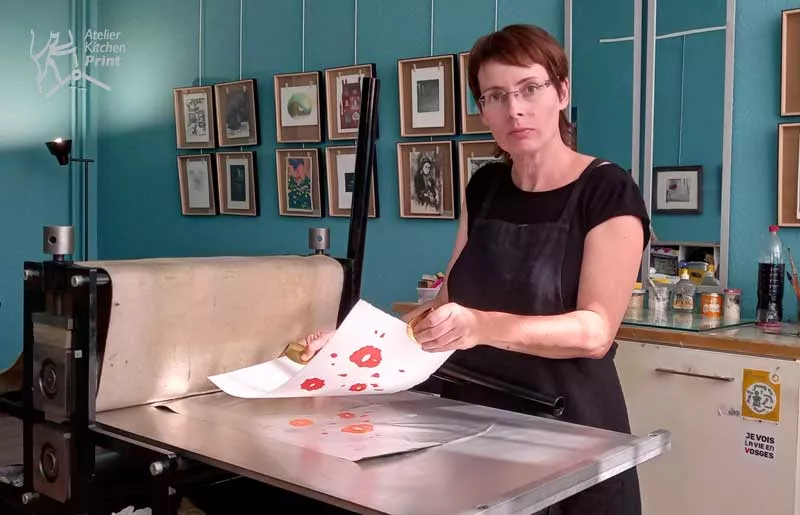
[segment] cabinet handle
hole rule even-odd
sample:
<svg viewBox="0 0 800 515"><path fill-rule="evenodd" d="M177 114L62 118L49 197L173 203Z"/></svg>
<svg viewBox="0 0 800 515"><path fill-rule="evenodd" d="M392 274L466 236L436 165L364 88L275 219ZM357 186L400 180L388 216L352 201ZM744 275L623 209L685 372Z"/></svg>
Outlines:
<svg viewBox="0 0 800 515"><path fill-rule="evenodd" d="M656 372L666 373L670 374L681 375L692 377L702 378L720 381L732 382L736 379L734 377L718 375L710 375L698 373L682 371L673 369L663 368L660 367L655 369Z"/></svg>

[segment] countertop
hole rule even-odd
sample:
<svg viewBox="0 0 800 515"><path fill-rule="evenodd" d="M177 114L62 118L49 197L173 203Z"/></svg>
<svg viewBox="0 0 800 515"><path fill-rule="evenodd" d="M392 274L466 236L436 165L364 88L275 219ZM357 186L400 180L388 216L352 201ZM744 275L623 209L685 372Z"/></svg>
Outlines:
<svg viewBox="0 0 800 515"><path fill-rule="evenodd" d="M752 324L728 328L715 329L698 332L669 328L647 327L623 323L617 334L617 341L622 344L626 342L651 343L681 347L702 349L780 359L800 360L800 326L793 324L784 324L779 334L768 333ZM392 305L392 310L397 313L404 314L419 306L416 302L397 302Z"/></svg>

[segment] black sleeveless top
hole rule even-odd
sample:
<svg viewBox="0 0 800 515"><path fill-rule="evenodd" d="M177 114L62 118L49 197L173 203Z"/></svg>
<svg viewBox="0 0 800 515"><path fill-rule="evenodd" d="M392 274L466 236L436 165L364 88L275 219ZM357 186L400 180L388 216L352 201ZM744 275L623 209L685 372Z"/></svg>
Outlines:
<svg viewBox="0 0 800 515"><path fill-rule="evenodd" d="M633 181L618 167L595 159L573 183L552 191L528 193L518 189L512 182L509 165L492 165L478 170L467 188L467 206L470 223L468 241L448 275L448 300L474 309L524 315L557 315L576 310L584 237L593 227L614 216L631 214L642 219L645 238L649 238L649 224L643 202ZM616 348L616 343L603 358L550 359L483 345L454 353L449 361L477 373L547 395L564 397L566 401L563 419L568 422L628 433L630 429L625 402L613 360ZM568 515L641 515L636 470L630 470L576 495L549 509L548 513ZM446 387L441 395L497 408L526 411L512 400L488 393Z"/></svg>
<svg viewBox="0 0 800 515"><path fill-rule="evenodd" d="M609 162L586 171L585 185L577 202L577 207L569 232L565 262L562 272L562 285L567 297L577 298L577 287L583 255L584 239L591 229L616 216L631 215L639 218L643 221L645 247L650 238L650 222L641 192L629 173L617 165ZM577 180L558 189L542 192L527 192L519 189L512 181L510 165L498 162L486 165L475 172L466 189L466 200L470 233L493 180L497 181L496 201L491 203L485 217L520 224L554 221L559 218L570 195L576 186Z"/></svg>

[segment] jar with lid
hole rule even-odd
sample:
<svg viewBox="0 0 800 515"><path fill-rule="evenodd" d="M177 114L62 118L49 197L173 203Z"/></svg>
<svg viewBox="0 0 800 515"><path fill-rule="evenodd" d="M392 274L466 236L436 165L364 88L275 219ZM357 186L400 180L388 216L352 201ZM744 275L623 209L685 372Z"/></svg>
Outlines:
<svg viewBox="0 0 800 515"><path fill-rule="evenodd" d="M633 291L625 314L626 318L635 318L639 317L643 314L644 306L644 302L646 291L645 289L641 288L641 283L637 283L636 287Z"/></svg>
<svg viewBox="0 0 800 515"><path fill-rule="evenodd" d="M739 322L741 315L741 290L730 288L723 291L723 317L725 322L732 323Z"/></svg>

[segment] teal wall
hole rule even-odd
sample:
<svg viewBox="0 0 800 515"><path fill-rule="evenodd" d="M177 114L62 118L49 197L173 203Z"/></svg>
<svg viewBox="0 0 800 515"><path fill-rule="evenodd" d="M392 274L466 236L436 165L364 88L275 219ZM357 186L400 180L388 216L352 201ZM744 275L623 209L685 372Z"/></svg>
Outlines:
<svg viewBox="0 0 800 515"><path fill-rule="evenodd" d="M37 64L30 58L31 30L35 33L34 54L46 45L51 31L60 33L60 44L68 41L68 31L71 27L71 8L69 0L4 0L0 12L0 67L3 71L0 89L0 352L0 368L10 364L21 349L22 289L22 270L24 260L40 260L44 258L42 251L42 226L71 224L71 199L72 185L70 167L60 167L46 149L45 142L58 136L69 137L72 131L73 90L65 86L48 98L37 89ZM56 59L63 76L70 70L62 60ZM53 85L50 74L43 84L47 92Z"/></svg>
<svg viewBox="0 0 800 515"><path fill-rule="evenodd" d="M731 216L730 273L729 282L743 289L743 309L754 313L756 297L758 256L762 240L768 234L768 225L777 223L777 132L779 123L798 122L800 117L780 117L781 10L798 7L797 1L781 0L766 0L755 2L739 0L737 4L734 91L734 114ZM797 229L781 228L779 234L785 246L791 247L796 260L800 255L800 234ZM788 284L785 293L784 314L795 320L796 302Z"/></svg>
<svg viewBox="0 0 800 515"><path fill-rule="evenodd" d="M703 167L702 184L702 214L652 214L653 228L660 240L707 242L720 242L721 186L724 96L725 30L658 39L655 50L655 73L653 163L655 167L669 166L699 165ZM658 1L656 35L661 36L692 30L723 26L726 22L726 0L707 0L700 2L693 0Z"/></svg>
<svg viewBox="0 0 800 515"><path fill-rule="evenodd" d="M21 347L21 266L24 259L41 259L41 226L76 222L77 169L57 166L42 144L58 134L80 138L81 94L92 100L86 115L85 155L98 159L93 171L100 180L95 205L99 205L99 258L305 252L307 227L322 225L332 228L334 254L344 253L347 221L339 219L310 220L278 217L275 197L274 126L272 75L301 69L301 0L245 1L243 76L259 80L261 146L257 146L262 214L259 218L192 218L180 216L175 164L176 154L171 89L198 82L198 2L104 0L89 17L91 25L123 32L128 48L119 68L95 69L93 74L111 86L112 91L66 89L47 99L36 90L35 65L29 58L30 32L65 31L75 23L76 0L5 0L0 25L0 65L8 72L0 84L0 232L0 367L9 363ZM393 300L414 298L414 280L421 273L445 268L456 226L456 222L403 220L398 217L395 145L398 138L396 58L426 55L429 51L429 1L362 0L359 4L358 61L376 63L382 81L381 134L378 151L381 218L369 223L364 296L386 309ZM758 243L777 214L777 124L798 121L796 117L780 117L780 11L797 5L783 0L739 1L737 7L735 83L729 283L744 290L744 314L754 311ZM630 36L630 21L590 1L576 0L574 47L574 103L578 106L582 148L629 165L630 43L589 48L598 38ZM353 63L352 0L307 0L305 62L308 70ZM205 0L203 83L238 78L238 1ZM465 51L476 37L492 29L494 13L492 0L436 0L434 36L436 53ZM562 0L499 0L499 26L518 21L539 23L562 39ZM715 0L716 9L685 2L696 26L719 25L721 0ZM659 12L659 33L685 30L686 19ZM693 52L685 64L720 79L723 71L707 70L699 64L702 55ZM789 247L800 248L797 230L782 229L780 235ZM600 101L602 88L620 92L608 107ZM682 153L689 160L695 138L686 133ZM787 314L795 311L793 296L787 292ZM709 34L709 51L722 44ZM604 51L609 64L592 59ZM674 153L674 141L662 145ZM626 0L613 0L613 5L625 6ZM616 115L603 121L611 107ZM599 74L611 70L610 80ZM686 95L684 109L693 101Z"/></svg>
<svg viewBox="0 0 800 515"><path fill-rule="evenodd" d="M129 46L123 65L102 75L113 91L97 93L100 122L99 154L100 256L111 259L159 256L296 253L307 253L307 229L316 225L331 228L333 254L345 254L348 220L327 218L313 220L278 216L275 162L274 74L300 71L303 63L301 0L245 1L242 76L256 78L259 84L261 145L256 149L262 213L261 217L185 217L180 214L177 177L172 88L198 83L199 2L151 0L103 0L99 12L101 25L123 33ZM386 310L394 300L414 299L416 282L421 273L443 271L450 257L457 221L399 219L396 148L399 137L397 62L399 58L425 56L430 54L430 0L361 0L358 7L358 62L376 62L380 85L380 138L377 149L380 219L369 221L363 296ZM353 64L354 4L352 0L306 0L305 70ZM239 79L239 1L228 0L204 0L202 84ZM434 54L455 53L468 50L478 37L494 29L494 4L491 0L436 0L434 18ZM501 0L498 7L498 25L520 22L539 24L563 40L563 0Z"/></svg>
<svg viewBox="0 0 800 515"><path fill-rule="evenodd" d="M599 43L600 39L627 37L633 34L634 19L633 0L609 0L602 2L595 0L573 0L572 67L572 105L577 111L579 151L614 161L624 168L631 169L632 136L633 62L633 40L610 43Z"/></svg>

